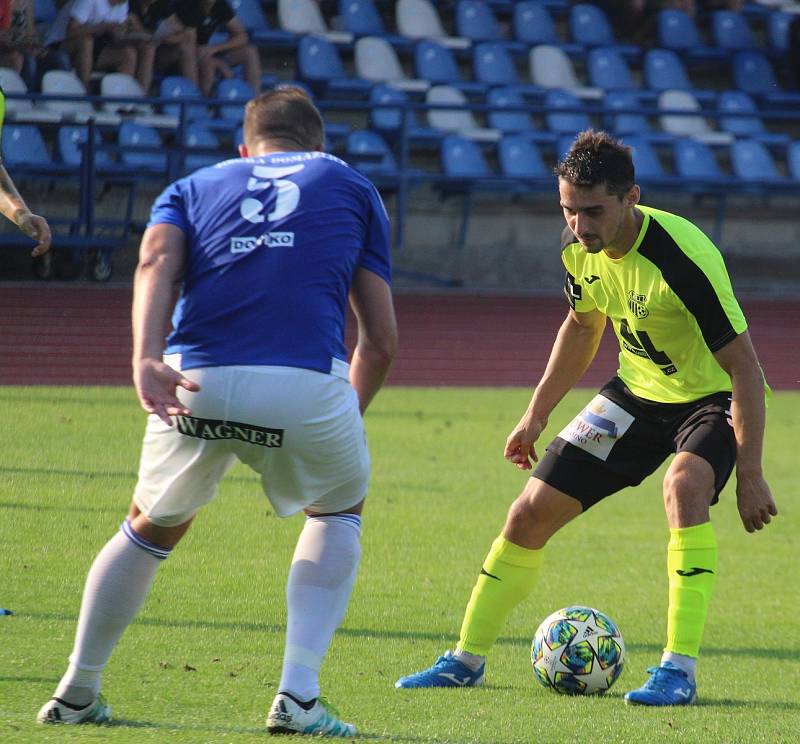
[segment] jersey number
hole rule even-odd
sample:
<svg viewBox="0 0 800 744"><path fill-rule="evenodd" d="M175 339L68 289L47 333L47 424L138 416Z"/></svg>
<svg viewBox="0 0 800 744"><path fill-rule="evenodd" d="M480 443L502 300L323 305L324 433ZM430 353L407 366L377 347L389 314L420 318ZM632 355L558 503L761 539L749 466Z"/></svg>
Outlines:
<svg viewBox="0 0 800 744"><path fill-rule="evenodd" d="M675 373L677 369L668 355L664 352L656 349L655 346L646 331L635 331L630 328L628 324L627 319L623 318L620 323L620 334L625 340L635 351L639 355L648 357L653 363L659 366L665 375L670 375Z"/></svg>
<svg viewBox="0 0 800 744"><path fill-rule="evenodd" d="M240 205L240 213L242 217L252 223L274 222L283 219L297 208L300 198L300 189L293 181L284 180L286 176L296 173L304 168L303 164L291 166L279 167L258 165L253 167L252 176L248 179L247 186L248 191L268 191L268 197L274 192L274 208L268 214L264 215L265 203L254 197L245 198Z"/></svg>

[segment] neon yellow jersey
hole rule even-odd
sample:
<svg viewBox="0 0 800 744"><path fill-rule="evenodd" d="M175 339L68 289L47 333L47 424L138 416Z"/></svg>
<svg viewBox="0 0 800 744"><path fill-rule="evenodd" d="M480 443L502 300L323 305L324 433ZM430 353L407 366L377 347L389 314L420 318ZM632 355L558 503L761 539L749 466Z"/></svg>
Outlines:
<svg viewBox="0 0 800 744"><path fill-rule="evenodd" d="M747 329L747 323L735 297L723 259L718 249L700 229L682 217L644 206L637 206L644 216L640 232L631 250L621 259L611 259L603 252L588 254L567 227L562 236L562 258L567 271L565 291L573 309L578 312L598 310L610 318L620 346L618 375L635 395L648 400L669 403L689 402L717 392L732 391L731 379L712 355Z"/></svg>

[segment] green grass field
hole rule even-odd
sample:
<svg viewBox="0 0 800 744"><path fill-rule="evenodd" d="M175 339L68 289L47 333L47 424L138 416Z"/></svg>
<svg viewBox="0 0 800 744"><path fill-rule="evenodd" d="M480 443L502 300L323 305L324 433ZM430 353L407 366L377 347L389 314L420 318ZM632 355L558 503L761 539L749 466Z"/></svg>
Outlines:
<svg viewBox="0 0 800 744"><path fill-rule="evenodd" d="M468 596L485 554L526 476L502 460L502 445L528 401L529 390L386 389L366 415L375 472L365 514L360 575L345 623L335 638L322 678L323 690L359 729L359 738L415 744L509 744L519 742L800 742L800 615L797 520L800 503L795 463L800 393L777 393L770 404L765 466L781 515L763 532L749 536L740 526L732 483L713 512L720 547L719 572L698 673L700 704L687 709L630 709L622 703L622 693L644 681L645 668L658 660L665 634L667 530L661 504L659 475L610 499L564 529L551 541L537 590L512 615L488 662L486 688L465 690L399 691L392 686L398 676L424 667L453 643ZM116 530L127 509L134 482L144 419L131 390L115 388L32 388L0 387L0 410L5 432L0 458L0 604L17 614L0 618L0 742L246 742L267 740L263 722L279 678L283 641L285 576L302 517L281 521L272 514L252 473L238 465L161 571L140 616L124 636L104 675L104 690L115 711L113 726L43 727L33 723L36 711L52 692L70 653L84 577L95 554ZM530 638L541 619L555 609L571 603L594 605L616 619L627 644L626 668L617 684L604 698L562 698L537 686L528 659ZM589 391L576 391L555 411L543 444L589 399Z"/></svg>

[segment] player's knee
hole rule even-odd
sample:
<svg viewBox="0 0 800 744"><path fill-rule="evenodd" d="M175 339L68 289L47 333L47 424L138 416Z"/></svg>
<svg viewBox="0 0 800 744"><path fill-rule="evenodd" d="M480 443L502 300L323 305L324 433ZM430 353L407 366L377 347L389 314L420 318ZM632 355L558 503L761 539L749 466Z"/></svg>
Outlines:
<svg viewBox="0 0 800 744"><path fill-rule="evenodd" d="M514 533L524 532L527 537L543 543L553 535L558 528L551 511L533 497L533 495L526 491L521 494L510 507L507 519L507 527Z"/></svg>

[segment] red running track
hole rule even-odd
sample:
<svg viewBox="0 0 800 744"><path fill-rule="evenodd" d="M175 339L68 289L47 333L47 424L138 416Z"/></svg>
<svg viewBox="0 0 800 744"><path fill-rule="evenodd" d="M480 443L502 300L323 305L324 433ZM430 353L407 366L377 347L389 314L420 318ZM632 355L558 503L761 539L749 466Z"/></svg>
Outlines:
<svg viewBox="0 0 800 744"><path fill-rule="evenodd" d="M567 309L563 299L556 297L515 297L451 294L400 294L395 297L401 336L401 350L388 380L392 385L532 386L541 375L557 329ZM131 287L34 285L5 286L0 293L0 385L47 384L129 384ZM743 303L755 344L768 379L775 389L800 389L800 300L752 300ZM609 378L616 368L616 343L607 331L599 353L581 385L596 387Z"/></svg>

